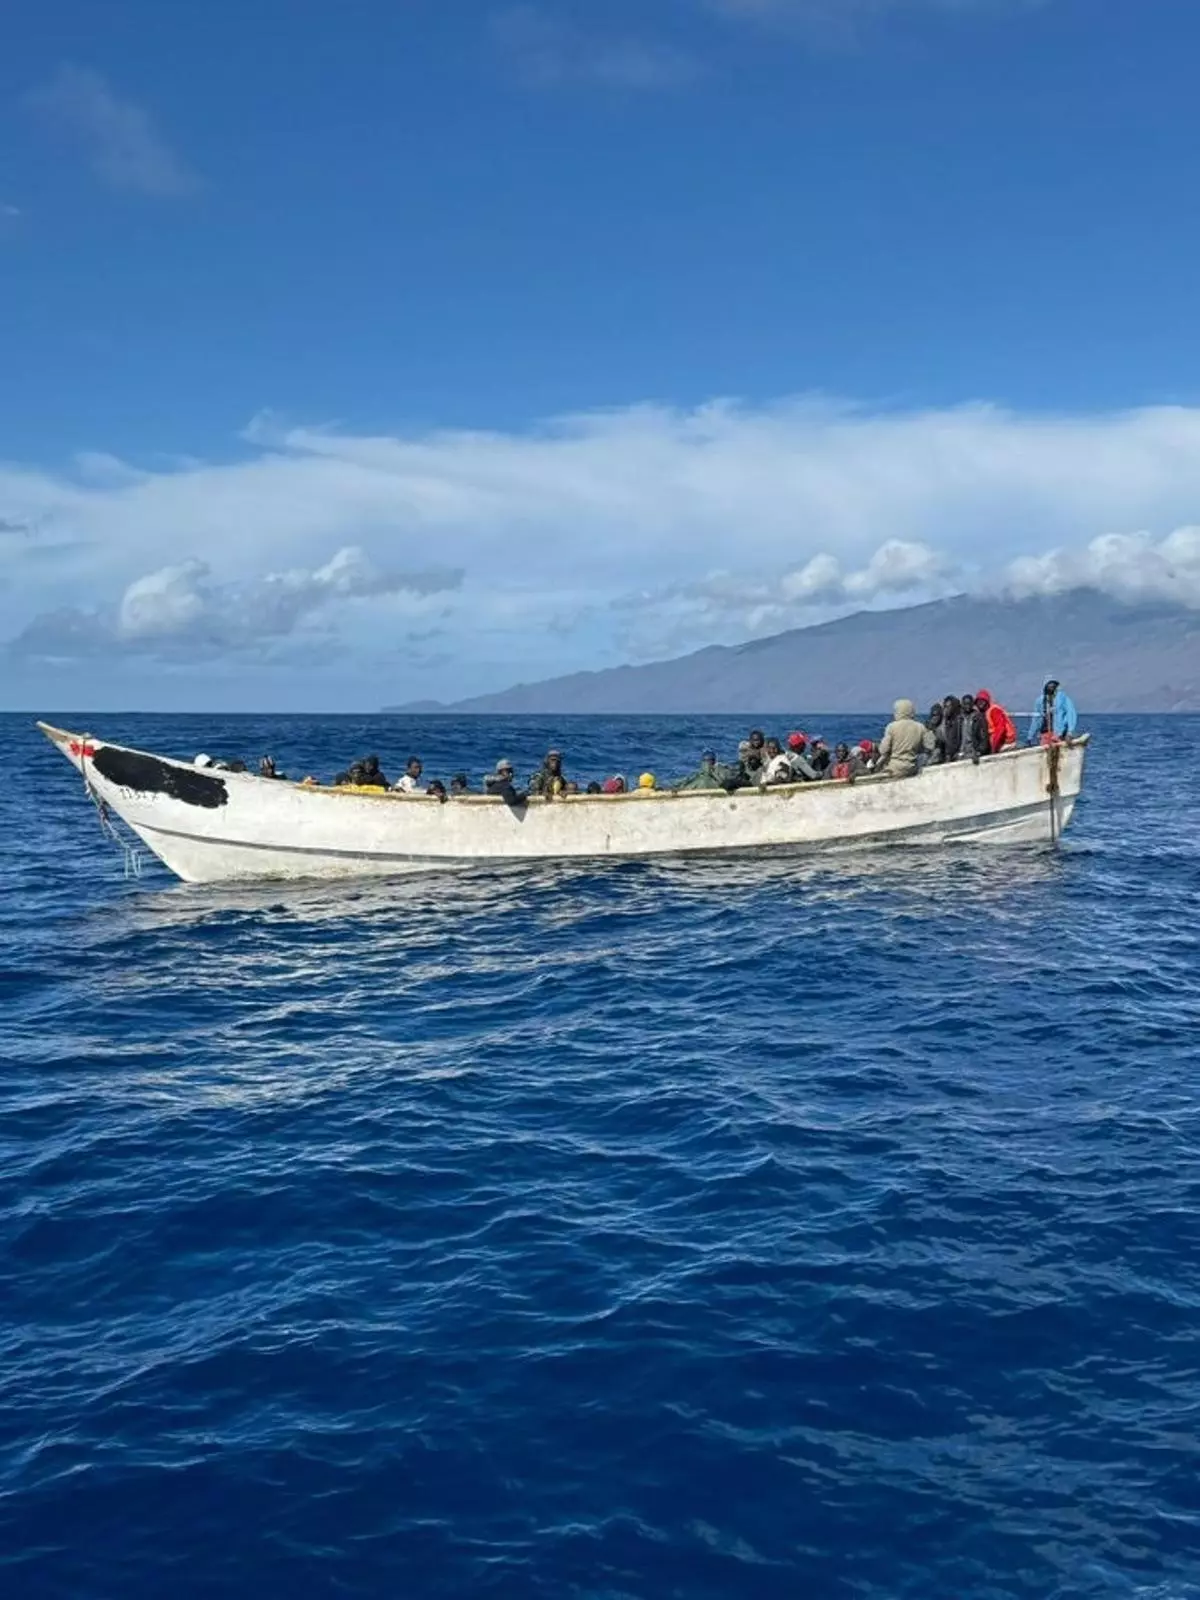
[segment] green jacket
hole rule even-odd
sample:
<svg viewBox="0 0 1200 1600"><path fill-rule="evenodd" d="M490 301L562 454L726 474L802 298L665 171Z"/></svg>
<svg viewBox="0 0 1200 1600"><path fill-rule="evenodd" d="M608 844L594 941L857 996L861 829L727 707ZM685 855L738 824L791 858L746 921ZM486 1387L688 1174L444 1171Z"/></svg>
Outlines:
<svg viewBox="0 0 1200 1600"><path fill-rule="evenodd" d="M714 767L702 767L673 786L679 790L721 790L726 787L721 768L718 764Z"/></svg>
<svg viewBox="0 0 1200 1600"><path fill-rule="evenodd" d="M537 795L549 798L557 798L564 792L566 780L562 773L555 774L543 765L530 779L528 788L531 795Z"/></svg>

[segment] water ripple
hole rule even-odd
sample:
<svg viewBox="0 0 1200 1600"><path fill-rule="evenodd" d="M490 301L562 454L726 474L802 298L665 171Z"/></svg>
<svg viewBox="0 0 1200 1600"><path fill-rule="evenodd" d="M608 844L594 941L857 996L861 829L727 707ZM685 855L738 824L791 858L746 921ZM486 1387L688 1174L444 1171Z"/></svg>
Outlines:
<svg viewBox="0 0 1200 1600"><path fill-rule="evenodd" d="M1196 1331L1200 1294L1200 1169L1197 768L1155 762L1165 740L1185 759L1200 729L1103 719L1078 825L1061 851L889 853L810 863L637 864L472 872L436 882L198 888L121 877L65 765L17 719L0 719L5 765L36 780L0 794L0 979L4 1043L0 1089L0 1553L7 1592L25 1597L205 1596L216 1593L530 1597L769 1596L1183 1600L1200 1594ZM174 751L265 748L304 769L415 740L403 724L128 719L133 740ZM664 770L734 726L692 719L665 733L642 723L509 724L493 738L525 762L553 738L582 765L629 767L640 744ZM419 730L433 764L481 730L429 722Z"/></svg>

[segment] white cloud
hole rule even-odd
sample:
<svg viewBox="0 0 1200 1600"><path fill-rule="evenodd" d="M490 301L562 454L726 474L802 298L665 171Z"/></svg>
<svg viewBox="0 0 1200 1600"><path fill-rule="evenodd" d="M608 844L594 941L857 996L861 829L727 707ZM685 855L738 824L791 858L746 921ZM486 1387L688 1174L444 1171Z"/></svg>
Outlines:
<svg viewBox="0 0 1200 1600"><path fill-rule="evenodd" d="M574 83L590 83L609 88L628 90L651 90L675 87L696 78L699 68L694 58L667 43L634 35L613 35L581 29L537 5L521 4L504 9L493 18L493 35L522 80L536 87L551 87Z"/></svg>
<svg viewBox="0 0 1200 1600"><path fill-rule="evenodd" d="M846 571L837 557L825 551L782 573L755 576L732 572L715 572L700 580L618 598L613 608L622 618L620 637L626 652L637 658L661 656L700 640L738 640L772 634L813 621L816 614L868 607L879 601L904 601L953 591L958 577L953 564L926 544L892 539L884 542L860 568Z"/></svg>
<svg viewBox="0 0 1200 1600"><path fill-rule="evenodd" d="M194 658L258 649L290 635L311 615L342 601L406 594L421 600L460 588L463 574L450 569L402 572L378 570L359 548L345 547L319 569L293 569L241 585L216 583L206 562L194 558L147 573L130 583L113 611L64 607L33 617L11 645L15 655L49 658L123 650L131 653Z"/></svg>
<svg viewBox="0 0 1200 1600"><path fill-rule="evenodd" d="M814 620L851 608L913 600L952 588L1015 585L1040 592L1087 582L1121 597L1160 594L1200 607L1188 541L1200 519L1200 408L1168 407L1095 415L1024 415L986 404L936 410L874 409L810 397L757 407L719 401L689 411L649 405L555 419L530 430L360 435L257 418L236 460L148 468L87 451L62 472L0 463L0 525L16 536L0 538L0 639L21 636L23 649L99 639L126 651L173 650L172 638L228 652L315 622L317 592L323 626L339 628L338 577L327 573L328 551L353 544L377 573L466 569L470 583L441 597L461 691L551 671L609 663L626 650L732 640ZM350 630L346 660L371 655L374 641ZM155 635L151 618L179 621Z"/></svg>
<svg viewBox="0 0 1200 1600"><path fill-rule="evenodd" d="M85 67L64 63L49 81L27 95L27 103L49 123L80 144L96 177L115 188L163 198L183 194L196 187L198 180L170 147L146 109L119 96L100 73Z"/></svg>
<svg viewBox="0 0 1200 1600"><path fill-rule="evenodd" d="M946 571L946 559L925 543L891 539L880 546L862 571L849 574L845 580L846 596L857 599L872 600L880 596L900 595L931 587L942 579Z"/></svg>
<svg viewBox="0 0 1200 1600"><path fill-rule="evenodd" d="M1003 575L1000 588L1017 598L1035 595L1051 596L1082 587L1094 588L1125 601L1164 601L1200 610L1200 525L1181 527L1158 541L1148 532L1102 535L1079 549L1056 549L1043 555L1021 557L1009 564Z"/></svg>

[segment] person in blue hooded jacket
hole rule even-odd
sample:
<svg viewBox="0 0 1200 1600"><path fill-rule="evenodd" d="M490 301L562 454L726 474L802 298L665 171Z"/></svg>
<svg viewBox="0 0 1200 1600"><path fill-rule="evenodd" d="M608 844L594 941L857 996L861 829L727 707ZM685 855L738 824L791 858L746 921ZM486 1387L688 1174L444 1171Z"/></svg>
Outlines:
<svg viewBox="0 0 1200 1600"><path fill-rule="evenodd" d="M1045 734L1067 739L1075 733L1077 725L1077 712L1073 701L1061 688L1058 680L1051 678L1046 681L1039 701L1031 718L1028 740L1030 744L1037 743Z"/></svg>

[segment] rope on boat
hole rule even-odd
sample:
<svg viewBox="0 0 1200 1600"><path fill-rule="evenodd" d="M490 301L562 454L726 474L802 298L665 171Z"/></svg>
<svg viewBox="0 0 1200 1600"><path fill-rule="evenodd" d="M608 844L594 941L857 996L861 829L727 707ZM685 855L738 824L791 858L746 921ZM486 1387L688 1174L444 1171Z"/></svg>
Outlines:
<svg viewBox="0 0 1200 1600"><path fill-rule="evenodd" d="M95 806L101 830L122 852L125 879L141 879L144 856L141 850L128 842L116 828L106 802L96 790L88 773L87 762L95 747L90 736L84 735L80 742L80 767L86 794Z"/></svg>
<svg viewBox="0 0 1200 1600"><path fill-rule="evenodd" d="M1051 844L1056 844L1061 836L1061 819L1059 805L1060 788L1059 771L1062 746L1056 742L1047 746L1048 766L1048 775L1047 792L1049 796L1050 837Z"/></svg>

